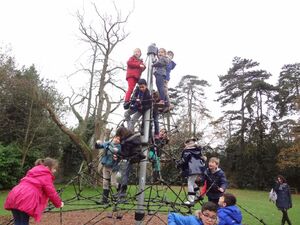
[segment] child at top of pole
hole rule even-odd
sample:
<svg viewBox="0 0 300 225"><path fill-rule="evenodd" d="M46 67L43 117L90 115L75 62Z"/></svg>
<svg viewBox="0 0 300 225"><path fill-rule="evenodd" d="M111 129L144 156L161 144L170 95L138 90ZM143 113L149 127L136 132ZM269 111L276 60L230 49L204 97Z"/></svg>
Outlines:
<svg viewBox="0 0 300 225"><path fill-rule="evenodd" d="M128 84L128 88L126 94L125 93L124 105L124 109L128 109L130 105L130 98L134 89L135 86L140 78L142 73L146 68L145 64L144 64L142 59L140 58L142 54L140 49L138 48L137 47L134 51L133 57L132 55L127 62L127 66L126 79Z"/></svg>
<svg viewBox="0 0 300 225"><path fill-rule="evenodd" d="M167 56L166 50L164 48L160 48L158 51L157 57L153 63L152 65L154 68L154 75L156 79L156 86L159 93L160 99L161 99L159 103L157 104L161 106L161 107L165 107L166 106L165 101L166 97L165 99L164 81L166 77L167 69L167 65L169 64L170 60Z"/></svg>
<svg viewBox="0 0 300 225"><path fill-rule="evenodd" d="M175 68L176 64L173 60L174 55L173 51L167 51L167 57L168 57L170 61L167 65L166 70L166 76L164 80L164 84L165 98L165 103L166 105L165 110L169 109L167 108L173 108L171 107L170 107L170 103L168 91L168 84L170 80L170 75L171 71Z"/></svg>

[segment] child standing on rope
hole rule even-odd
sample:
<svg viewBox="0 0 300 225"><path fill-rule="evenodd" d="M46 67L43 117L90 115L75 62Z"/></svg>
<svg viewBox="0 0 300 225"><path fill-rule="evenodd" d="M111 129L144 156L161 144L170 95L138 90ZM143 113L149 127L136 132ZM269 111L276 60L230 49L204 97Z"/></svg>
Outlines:
<svg viewBox="0 0 300 225"><path fill-rule="evenodd" d="M132 96L130 104L130 108L126 111L124 115L125 119L123 120L127 121L127 126L129 130L133 132L135 124L140 117L149 109L152 107L152 97L147 87L147 83L145 79L140 79L138 82L138 86L135 90ZM132 117L131 119L131 115L133 115Z"/></svg>
<svg viewBox="0 0 300 225"><path fill-rule="evenodd" d="M142 73L146 68L146 67L143 62L144 61L140 58L141 56L141 50L138 48L137 47L134 51L133 57L132 55L127 62L127 68L126 79L128 84L128 88L125 96L124 103L124 109L128 109L130 104L130 98L136 84L140 78Z"/></svg>
<svg viewBox="0 0 300 225"><path fill-rule="evenodd" d="M102 143L98 140L95 145L96 150L97 149L104 149L104 151L101 160L100 158L100 162L103 166L103 171L102 169L103 177L103 192L102 197L101 204L108 204L109 200L110 184L118 189L118 184L116 178L116 174L118 171L118 160L117 156L121 151L120 138L119 136L115 136L112 141L109 141Z"/></svg>
<svg viewBox="0 0 300 225"><path fill-rule="evenodd" d="M240 210L236 205L236 197L232 194L228 193L224 193L219 199L218 206L219 204L218 212L217 212L219 219L219 224L217 225L242 225L242 214Z"/></svg>
<svg viewBox="0 0 300 225"><path fill-rule="evenodd" d="M201 210L196 210L195 215L185 216L181 215L177 213L169 213L168 218L168 225L217 225L218 223L217 210L217 205L211 202L207 202L202 205Z"/></svg>
<svg viewBox="0 0 300 225"><path fill-rule="evenodd" d="M42 214L46 207L48 203L48 198L53 203L56 208L64 207L64 204L58 195L55 189L53 182L55 178L54 175L58 167L58 163L55 159L49 158L39 159L35 162L35 166L26 173L26 176L21 179L20 183L13 188L9 193L5 202L4 209L11 210L14 218L14 224L17 225L21 224L24 225L29 225L29 217L33 217L38 223L41 220Z"/></svg>
<svg viewBox="0 0 300 225"><path fill-rule="evenodd" d="M197 145L196 140L195 138L191 138L185 141L185 147L182 152L181 158L177 163L177 167L181 167L183 176L188 178L188 201L185 202L185 204L192 205L194 204L196 193L199 189L198 185L196 183L196 179L200 177L203 177L203 175L205 171L205 159L202 154L202 148Z"/></svg>
<svg viewBox="0 0 300 225"><path fill-rule="evenodd" d="M129 175L131 170L132 164L139 162L144 159L146 158L142 151L141 142L141 138L140 133L134 133L128 129L124 127L119 127L116 132L116 136L120 137L121 151L119 155L121 159L120 163L119 164L119 171L121 175L119 185L119 198L121 199L126 197L127 185L128 185Z"/></svg>
<svg viewBox="0 0 300 225"><path fill-rule="evenodd" d="M167 65L168 65L170 61L168 57L166 55L166 50L163 48L159 48L157 58L152 65L154 68L154 75L156 79L156 84L159 94L161 100L160 101L158 104L163 107L165 106L165 99L166 99L164 87L164 81L166 77L166 75Z"/></svg>
<svg viewBox="0 0 300 225"><path fill-rule="evenodd" d="M164 84L165 98L165 107L164 111L168 111L166 110L170 109L170 101L168 91L168 82L169 84L171 70L173 70L175 68L176 64L173 60L174 54L172 51L168 51L167 53L167 57L168 57L170 61L167 65L166 70L166 76L164 80Z"/></svg>
<svg viewBox="0 0 300 225"><path fill-rule="evenodd" d="M210 158L208 167L205 172L205 177L207 189L206 195L208 196L208 201L212 201L216 204L218 204L220 196L221 197L222 196L226 189L228 184L227 181L225 174L223 170L219 168L220 161L218 157L213 157L211 158Z"/></svg>

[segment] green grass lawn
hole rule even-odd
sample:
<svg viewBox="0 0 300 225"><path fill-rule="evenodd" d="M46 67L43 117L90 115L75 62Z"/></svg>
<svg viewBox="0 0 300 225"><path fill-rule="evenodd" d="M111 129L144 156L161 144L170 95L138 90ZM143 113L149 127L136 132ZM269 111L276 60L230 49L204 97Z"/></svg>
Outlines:
<svg viewBox="0 0 300 225"><path fill-rule="evenodd" d="M250 214L251 213L269 225L275 225L280 224L281 218L281 212L277 210L275 205L268 201L268 192L247 190L231 189L227 191L235 194L238 200L238 204L242 207L243 219L243 224L252 225L262 225L259 221ZM75 190L73 186L67 186L69 187L63 188L62 197L65 203L63 210L76 210L88 208L95 209L104 209L99 205L94 203L99 200L101 191L100 188L84 188L80 195L76 195L79 191L77 186ZM181 187L172 187L172 190L165 187L158 186L158 188L148 188L145 194L145 199L168 200L166 201L172 202L176 201L178 204L171 206L171 204L167 205L165 203L150 201L149 208L153 211L158 210L162 213L167 213L169 210L181 208L183 212L187 212L187 207L180 207L180 201L176 195L171 191L173 190L177 193L179 193ZM293 203L293 208L288 211L291 220L294 225L300 224L300 215L299 211L300 207L300 195L292 195ZM123 209L130 209L135 210L136 206L134 206L135 202L135 197L132 197L127 204L121 204L117 206ZM3 205L8 192L6 191L0 191L0 204ZM136 186L131 186L129 190L130 196L134 196L137 192ZM6 211L1 206L0 215L10 215L10 212ZM186 194L182 191L179 196L184 200ZM201 208L199 203L194 206L193 210ZM112 207L105 209L106 210L112 210ZM59 189L63 186L56 186ZM78 198L74 198L75 196L79 196ZM248 212L243 209L244 207Z"/></svg>

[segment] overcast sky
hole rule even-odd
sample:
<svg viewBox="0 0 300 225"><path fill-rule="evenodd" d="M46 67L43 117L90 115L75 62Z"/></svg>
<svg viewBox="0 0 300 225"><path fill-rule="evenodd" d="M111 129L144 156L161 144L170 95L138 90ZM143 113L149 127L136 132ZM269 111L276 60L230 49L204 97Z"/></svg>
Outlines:
<svg viewBox="0 0 300 225"><path fill-rule="evenodd" d="M172 72L170 86L175 86L183 75L197 75L201 79L205 79L213 86L208 92L208 96L211 101L217 97L212 94L219 88L218 75L225 74L230 66L234 56L238 56L252 59L261 63L261 68L271 72L274 76L273 81L275 81L281 68L284 64L300 62L300 33L299 29L300 15L300 2L288 0L221 0L217 1L209 0L136 0L133 13L130 17L126 27L130 35L117 49L118 53L116 60L125 63L135 47L141 47L145 59L148 45L154 42L159 46L175 52L174 60L177 64L176 69ZM42 77L53 79L59 82L58 88L63 92L66 75L73 73L78 60L84 49L78 40L78 23L74 15L77 10L82 11L84 7L87 13L91 8L90 1L76 0L25 0L0 0L0 46L10 45L19 66L35 64ZM116 4L121 8L124 15L131 9L133 4L133 0L116 0ZM109 0L97 0L97 4L100 11L109 11L111 5ZM213 111L219 111L214 103Z"/></svg>

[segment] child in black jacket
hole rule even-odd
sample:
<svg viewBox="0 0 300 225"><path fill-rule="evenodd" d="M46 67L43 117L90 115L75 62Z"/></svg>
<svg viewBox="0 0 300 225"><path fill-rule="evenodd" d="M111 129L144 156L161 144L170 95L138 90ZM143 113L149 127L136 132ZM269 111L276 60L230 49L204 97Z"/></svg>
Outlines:
<svg viewBox="0 0 300 225"><path fill-rule="evenodd" d="M147 87L147 83L145 79L140 79L138 82L138 86L135 90L131 98L130 107L125 113L124 115L125 119L123 120L127 121L127 126L129 130L133 132L134 130L134 126L138 119L142 116L143 116L146 111L152 107L152 97Z"/></svg>
<svg viewBox="0 0 300 225"><path fill-rule="evenodd" d="M203 176L205 169L205 158L202 154L202 149L201 147L197 145L195 137L190 139L186 140L185 144L185 148L183 149L180 161L177 162L177 166L181 168L183 177L187 177L188 179L188 200L184 203L190 205L194 204L196 193L199 189L198 185L195 183L196 179Z"/></svg>

